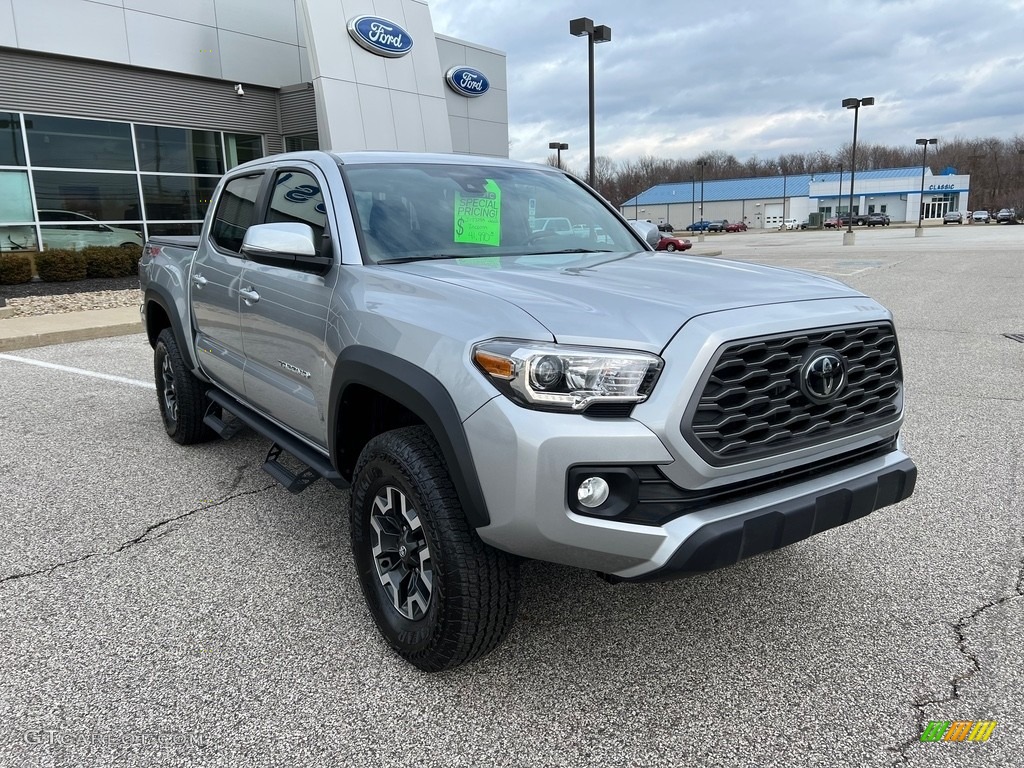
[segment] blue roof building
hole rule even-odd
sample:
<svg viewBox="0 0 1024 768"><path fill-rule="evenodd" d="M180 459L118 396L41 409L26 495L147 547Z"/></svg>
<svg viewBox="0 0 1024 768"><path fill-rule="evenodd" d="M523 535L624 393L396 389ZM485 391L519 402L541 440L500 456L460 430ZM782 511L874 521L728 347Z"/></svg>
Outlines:
<svg viewBox="0 0 1024 768"><path fill-rule="evenodd" d="M827 218L850 209L850 172L831 171L822 173L706 181L691 181L660 184L645 191L621 205L620 210L626 217L662 223L669 222L679 230L700 219L742 221L752 228L779 228L785 220L807 221L809 213L818 212ZM922 168L912 167L857 171L854 178L853 213L883 212L888 214L893 222L916 222L921 209ZM966 175L933 175L930 169L925 169L923 202L925 219L940 219L947 211L967 209L970 177Z"/></svg>

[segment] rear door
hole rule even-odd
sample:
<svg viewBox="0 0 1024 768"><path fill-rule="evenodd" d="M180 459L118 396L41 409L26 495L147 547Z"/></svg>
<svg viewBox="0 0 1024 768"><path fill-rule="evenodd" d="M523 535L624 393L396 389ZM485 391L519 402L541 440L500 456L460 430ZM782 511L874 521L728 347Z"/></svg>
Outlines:
<svg viewBox="0 0 1024 768"><path fill-rule="evenodd" d="M191 270L189 288L196 331L196 346L199 363L204 372L232 393L243 394L244 353L239 314L239 288L246 259L241 256L241 245L246 231L256 220L261 189L265 174L261 171L235 177L227 181L219 198L205 239L201 243Z"/></svg>
<svg viewBox="0 0 1024 768"><path fill-rule="evenodd" d="M322 275L294 267L283 267L247 261L242 278L241 329L246 359L244 378L247 400L281 424L321 445L326 446L326 416L321 407L327 402L326 355L325 347L330 303L339 272L338 261L335 256L333 267ZM322 236L329 230L327 210L332 210L326 180L313 164L297 163L275 169L269 185L265 222L296 222L310 225L319 249L334 249Z"/></svg>

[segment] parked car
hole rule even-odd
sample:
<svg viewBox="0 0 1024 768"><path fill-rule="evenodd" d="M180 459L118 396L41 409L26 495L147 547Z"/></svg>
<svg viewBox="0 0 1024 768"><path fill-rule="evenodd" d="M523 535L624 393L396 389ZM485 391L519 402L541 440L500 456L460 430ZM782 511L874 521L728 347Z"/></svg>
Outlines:
<svg viewBox="0 0 1024 768"><path fill-rule="evenodd" d="M140 248L144 245L141 231L102 224L89 216L65 210L43 210L38 211L44 249L66 248L71 249L80 249L90 246L115 246Z"/></svg>
<svg viewBox="0 0 1024 768"><path fill-rule="evenodd" d="M781 228L785 230L796 230L800 229L800 224L794 217L789 219L785 219Z"/></svg>
<svg viewBox="0 0 1024 768"><path fill-rule="evenodd" d="M686 227L686 231L707 231L709 227L712 222L704 220L700 220L692 223Z"/></svg>
<svg viewBox="0 0 1024 768"><path fill-rule="evenodd" d="M997 212L995 219L997 223L1016 223L1016 211L1012 208L1004 208Z"/></svg>
<svg viewBox="0 0 1024 768"><path fill-rule="evenodd" d="M887 214L878 212L873 212L868 215L866 225L870 227L877 226L888 226L890 223L890 218Z"/></svg>
<svg viewBox="0 0 1024 768"><path fill-rule="evenodd" d="M868 216L865 214L853 214L852 221L853 225L866 225ZM851 218L849 214L844 213L839 216L840 226L850 226L851 222Z"/></svg>
<svg viewBox="0 0 1024 768"><path fill-rule="evenodd" d="M973 212L972 217L973 222L978 223L989 223L991 220L991 216L987 210L979 210Z"/></svg>
<svg viewBox="0 0 1024 768"><path fill-rule="evenodd" d="M157 419L142 419L134 402L125 422L158 425L182 447L253 429L272 445L262 468L288 492L299 494L320 478L351 494L312 498L313 506L347 507L346 531L353 553L345 581L358 581L369 613L388 646L422 670L433 673L475 660L497 647L515 623L521 565L532 558L598 572L609 581L665 581L728 566L752 555L788 574L792 559L766 560L769 553L911 497L917 470L903 446L904 376L892 314L868 296L830 277L754 264L735 268L717 260L653 258L607 202L557 169L498 158L395 152L337 154L306 152L267 156L230 169L217 184L200 237L151 237L139 262L144 331L153 352ZM602 229L611 242L601 251L533 236L523 227L530 200ZM322 619L354 639L371 623L348 603L340 616L333 595L354 585L337 583L338 564L308 577L328 607ZM153 448L165 457L156 471L189 483L193 468L214 455ZM558 643L575 626L531 603L538 642ZM602 588L586 618L603 607L661 599L665 591L635 589L615 597ZM861 522L828 546L832 554L871 547L875 539ZM530 584L533 591L561 587L561 568ZM629 645L632 635L612 626L601 643ZM826 564L813 546L799 550L808 568ZM282 631L299 630L303 615L282 616ZM756 601L757 583L743 585L743 600ZM252 546L273 549L281 539L272 535ZM465 213L464 226L452 226L455 205ZM297 527L305 505L289 501ZM508 657L478 669L490 674ZM488 188L493 197L462 196Z"/></svg>
<svg viewBox="0 0 1024 768"><path fill-rule="evenodd" d="M663 251L682 251L690 249L693 246L690 240L667 235L663 235L656 246L656 250Z"/></svg>
<svg viewBox="0 0 1024 768"><path fill-rule="evenodd" d="M962 224L963 222L963 214L958 211L949 211L943 215L943 225L951 223Z"/></svg>
<svg viewBox="0 0 1024 768"><path fill-rule="evenodd" d="M840 228L842 225L840 221L839 217L830 217L823 222L823 226L828 229Z"/></svg>
<svg viewBox="0 0 1024 768"><path fill-rule="evenodd" d="M725 229L726 232L734 232L747 231L749 226L744 222L740 221L738 222L732 222L727 225Z"/></svg>
<svg viewBox="0 0 1024 768"><path fill-rule="evenodd" d="M532 229L534 233L545 232L543 233L573 235L573 226L569 219L565 217L544 217L534 219Z"/></svg>
<svg viewBox="0 0 1024 768"><path fill-rule="evenodd" d="M671 233L675 231L674 227L671 223L665 222L658 225L659 231L664 232Z"/></svg>
<svg viewBox="0 0 1024 768"><path fill-rule="evenodd" d="M707 231L712 232L725 232L726 228L729 224L728 220L717 220L709 222L707 229Z"/></svg>

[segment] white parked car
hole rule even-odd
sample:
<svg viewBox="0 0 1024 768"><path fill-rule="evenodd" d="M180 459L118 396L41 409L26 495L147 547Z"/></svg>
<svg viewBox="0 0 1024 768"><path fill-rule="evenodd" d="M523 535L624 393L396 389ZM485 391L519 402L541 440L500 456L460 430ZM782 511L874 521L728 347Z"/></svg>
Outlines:
<svg viewBox="0 0 1024 768"><path fill-rule="evenodd" d="M39 217L44 249L68 248L79 249L90 246L105 246L142 247L143 243L142 232L131 229L115 227L100 223L88 216L64 210L39 210Z"/></svg>
<svg viewBox="0 0 1024 768"><path fill-rule="evenodd" d="M800 229L800 224L797 219L792 218L790 219L785 219L784 222L783 229L790 230L795 230Z"/></svg>
<svg viewBox="0 0 1024 768"><path fill-rule="evenodd" d="M979 210L973 212L972 216L972 220L976 223L989 223L991 218L989 212L986 210Z"/></svg>

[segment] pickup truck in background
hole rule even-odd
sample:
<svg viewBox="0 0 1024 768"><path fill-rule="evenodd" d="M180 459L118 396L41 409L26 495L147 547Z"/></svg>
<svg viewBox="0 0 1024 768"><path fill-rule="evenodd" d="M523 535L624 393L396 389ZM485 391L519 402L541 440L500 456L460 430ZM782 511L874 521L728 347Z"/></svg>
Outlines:
<svg viewBox="0 0 1024 768"><path fill-rule="evenodd" d="M254 429L271 443L263 467L290 492L299 493L320 478L348 490L352 556L369 611L386 642L406 660L429 672L468 662L497 647L515 620L521 559L534 558L589 569L614 582L659 580L700 573L782 547L905 499L913 490L917 469L902 449L903 373L892 316L876 302L838 281L798 271L654 252L612 207L571 175L552 167L460 155L304 152L272 156L234 167L217 185L200 237L149 239L140 262L143 321L153 351L158 407L169 438L185 446ZM535 231L539 218L573 222L572 232Z"/></svg>

